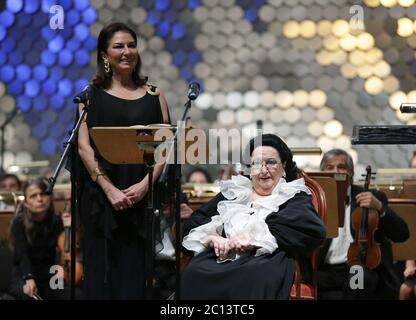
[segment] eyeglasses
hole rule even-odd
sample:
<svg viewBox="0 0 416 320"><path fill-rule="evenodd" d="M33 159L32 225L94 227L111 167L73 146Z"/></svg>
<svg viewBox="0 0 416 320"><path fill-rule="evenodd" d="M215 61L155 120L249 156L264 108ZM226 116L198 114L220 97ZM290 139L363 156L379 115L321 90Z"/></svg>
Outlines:
<svg viewBox="0 0 416 320"><path fill-rule="evenodd" d="M256 160L252 162L250 166L252 175L253 174L259 174L262 169L263 165L265 165L267 170L269 171L273 171L277 169L281 163L275 159L267 159L263 161L261 160Z"/></svg>

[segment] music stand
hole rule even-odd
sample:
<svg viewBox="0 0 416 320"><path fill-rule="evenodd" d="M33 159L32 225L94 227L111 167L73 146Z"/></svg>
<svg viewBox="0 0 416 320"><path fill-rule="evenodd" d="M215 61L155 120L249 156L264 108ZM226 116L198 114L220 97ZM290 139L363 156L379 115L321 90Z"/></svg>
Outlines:
<svg viewBox="0 0 416 320"><path fill-rule="evenodd" d="M416 208L416 199L389 199L388 202L390 208L395 212L407 223L409 227L410 235L409 239L404 242L400 243L392 243L393 258L398 261L410 260L408 259L415 260L416 258L416 216L415 212Z"/></svg>
<svg viewBox="0 0 416 320"><path fill-rule="evenodd" d="M146 264L145 268L146 276L146 299L152 299L154 287L154 252L155 242L154 231L155 219L159 214L158 210L154 210L153 195L153 171L155 163L155 152L158 146L167 140L157 140L162 136L166 138L174 135L171 131L176 131L176 127L156 126L136 126L134 127L94 127L90 129L90 134L101 155L108 161L113 164L146 164L149 176L149 189L147 195L148 203L145 216L145 220L146 226L151 226L151 228L146 228L146 245L145 254ZM160 135L160 130L170 130L170 136L167 131ZM176 162L176 158L172 160Z"/></svg>
<svg viewBox="0 0 416 320"><path fill-rule="evenodd" d="M16 212L21 201L22 194L19 192L0 192L0 246L8 246L8 236L10 224Z"/></svg>
<svg viewBox="0 0 416 320"><path fill-rule="evenodd" d="M322 188L325 194L327 208L327 212L325 221L326 233L326 238L335 238L338 236L339 220L339 213L337 197L337 183L333 178L324 176L309 176L309 173L307 173L309 177L317 182Z"/></svg>
<svg viewBox="0 0 416 320"><path fill-rule="evenodd" d="M307 172L308 176L315 180L319 183L323 179L319 177L328 177L333 179L336 183L337 192L336 195L338 211L338 227L343 227L344 223L345 209L345 205L347 197L347 191L350 184L348 180L348 176L346 174L334 172L327 172ZM322 186L326 193L328 189L323 184Z"/></svg>

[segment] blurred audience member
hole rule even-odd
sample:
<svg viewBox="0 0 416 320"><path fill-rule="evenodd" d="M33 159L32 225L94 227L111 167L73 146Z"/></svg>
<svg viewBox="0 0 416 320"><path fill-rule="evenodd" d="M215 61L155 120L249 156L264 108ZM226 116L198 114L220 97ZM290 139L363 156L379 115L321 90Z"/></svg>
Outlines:
<svg viewBox="0 0 416 320"><path fill-rule="evenodd" d="M20 191L21 187L21 183L19 179L16 175L12 174L2 174L0 177L0 191L9 192L15 192Z"/></svg>
<svg viewBox="0 0 416 320"><path fill-rule="evenodd" d="M186 182L191 183L212 183L212 180L210 174L205 170L199 167L195 167L189 172L186 178Z"/></svg>
<svg viewBox="0 0 416 320"><path fill-rule="evenodd" d="M234 176L238 175L238 171L236 169L234 165L227 165L221 167L219 172L217 182L231 179L232 176Z"/></svg>
<svg viewBox="0 0 416 320"><path fill-rule="evenodd" d="M415 260L406 260L405 267L403 272L404 280L400 288L399 299L402 300L412 300L416 298L416 264ZM411 168L416 168L416 149L413 153L413 156L409 163Z"/></svg>
<svg viewBox="0 0 416 320"><path fill-rule="evenodd" d="M414 150L413 153L412 159L411 159L409 164L410 168L416 168L416 150Z"/></svg>
<svg viewBox="0 0 416 320"><path fill-rule="evenodd" d="M0 175L0 192L4 192L8 193L12 192L16 192L20 191L21 187L21 182L17 176L13 174L4 174ZM10 202L2 200L1 202L0 200L0 210L4 210L13 211L15 210L15 203L14 201ZM14 198L9 198L12 199Z"/></svg>

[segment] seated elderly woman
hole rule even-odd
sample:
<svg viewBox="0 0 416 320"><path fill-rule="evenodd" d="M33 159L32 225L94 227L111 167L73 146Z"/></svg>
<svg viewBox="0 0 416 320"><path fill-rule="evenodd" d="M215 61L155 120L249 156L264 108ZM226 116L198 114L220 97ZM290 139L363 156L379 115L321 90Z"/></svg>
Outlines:
<svg viewBox="0 0 416 320"><path fill-rule="evenodd" d="M261 136L261 145L256 147L254 139L250 141L249 148L251 159L251 180L241 175L233 177L229 180L220 182L221 192L208 203L195 212L184 224L184 234L183 247L196 255L182 273L181 288L181 299L288 299L295 272L295 256L306 255L320 244L325 238L325 227L313 208L309 189L305 185L303 178L299 178L299 171L293 161L292 153L285 143L275 135L267 134Z"/></svg>

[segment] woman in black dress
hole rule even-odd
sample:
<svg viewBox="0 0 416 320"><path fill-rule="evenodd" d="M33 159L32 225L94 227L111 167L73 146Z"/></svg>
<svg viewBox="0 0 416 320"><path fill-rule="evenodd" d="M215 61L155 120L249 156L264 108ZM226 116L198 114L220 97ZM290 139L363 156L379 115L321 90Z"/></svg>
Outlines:
<svg viewBox="0 0 416 320"><path fill-rule="evenodd" d="M220 182L221 192L207 204L195 211L189 219L184 222L184 235L183 246L195 255L183 272L181 298L186 299L287 299L292 285L295 269L294 257L303 257L325 239L325 227L313 208L309 189L305 185L303 178L298 179L298 169L292 159L292 152L278 136L267 134L261 137L261 146L255 146L254 139L250 142L251 170L251 180L243 176L235 176L230 180Z"/></svg>
<svg viewBox="0 0 416 320"><path fill-rule="evenodd" d="M148 176L144 165L113 165L106 161L100 154L89 135L88 129L92 127L145 125L157 123L169 123L168 107L165 99L156 87L147 85L147 78L140 76L141 62L137 47L137 37L134 31L123 23L111 23L102 29L97 40L97 74L93 81L93 92L87 117L80 127L78 142L78 152L83 164L80 175L80 208L81 218L84 229L84 237L85 295L87 299L140 299L144 297L144 250L145 228L144 221L145 198L148 188ZM158 177L162 168L156 165L154 173L154 180ZM79 112L84 107L80 103Z"/></svg>
<svg viewBox="0 0 416 320"><path fill-rule="evenodd" d="M64 299L69 298L68 291L65 286L63 290L59 289L53 290L50 286L51 277L55 275L51 267L57 264L57 240L59 235L63 230L63 225L60 217L54 213L53 205L51 200L51 196L45 193L47 186L45 179L39 178L30 182L24 186L23 191L25 198L23 204L12 221L10 231L10 241L12 245L14 254L13 263L13 273L10 293L18 299L26 299L33 298L36 294L43 299Z"/></svg>

